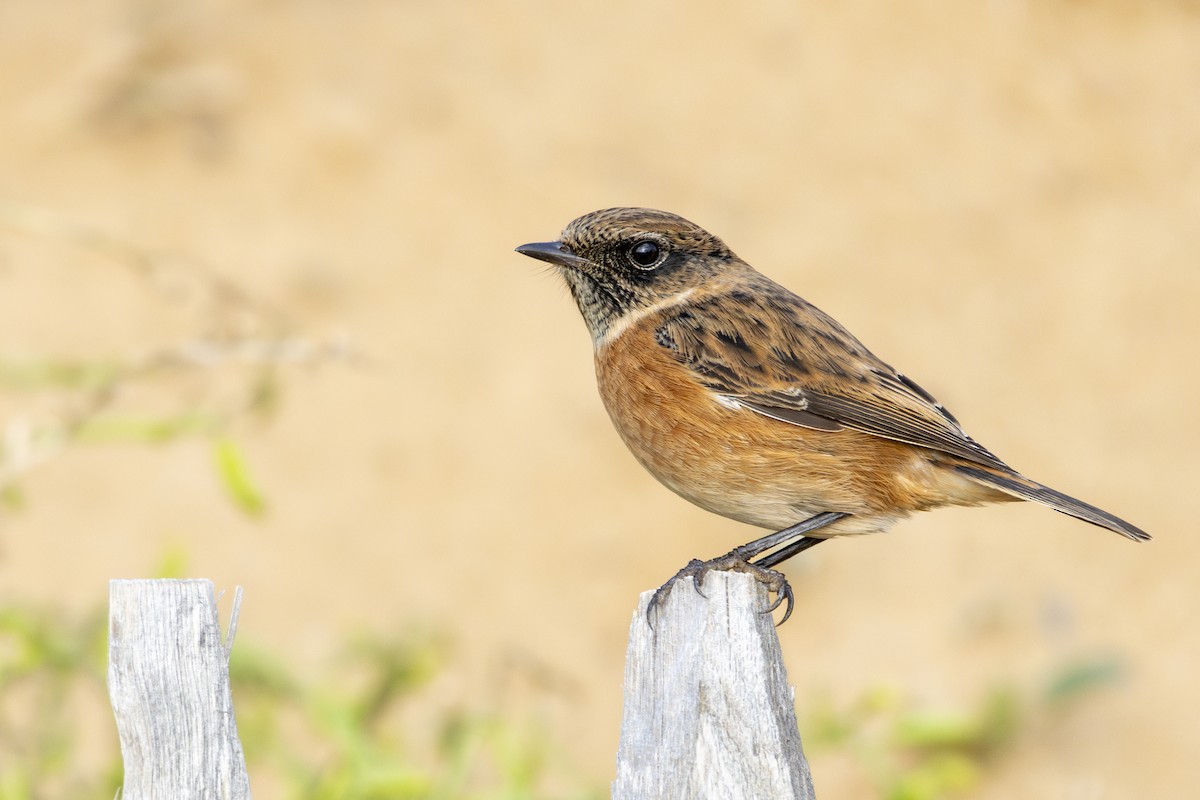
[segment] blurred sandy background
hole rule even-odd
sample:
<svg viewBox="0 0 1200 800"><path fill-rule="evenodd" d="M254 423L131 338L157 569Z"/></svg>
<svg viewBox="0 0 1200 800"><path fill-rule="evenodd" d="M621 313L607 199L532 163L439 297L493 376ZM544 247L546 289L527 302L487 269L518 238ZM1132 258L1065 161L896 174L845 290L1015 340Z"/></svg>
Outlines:
<svg viewBox="0 0 1200 800"><path fill-rule="evenodd" d="M104 599L108 578L148 575L169 546L186 550L190 572L247 592L240 633L302 665L321 661L347 630L392 630L417 620L447 630L457 643L452 690L480 694L506 658L534 662L568 688L543 703L552 731L582 775L607 782L616 750L625 637L634 600L693 556L712 556L758 532L689 507L641 472L612 431L594 390L589 340L565 289L513 246L551 238L576 214L618 204L672 209L720 235L745 259L832 313L876 351L941 398L976 437L1030 475L1127 517L1157 536L1144 547L1034 506L936 512L907 522L886 536L827 544L790 566L800 610L780 632L799 703L822 692L846 702L872 686L891 685L933 707L960 705L997 681L1035 681L1076 654L1115 653L1124 678L1073 714L1028 736L990 772L977 798L1180 798L1200 784L1198 570L1193 504L1200 376L1200 6L1184 2L722 3L126 2L107 3L0 3L0 357L124 356L191 330L187 304L146 303L143 286L104 255L62 242L55 230L83 230L200 263L253 293L308 335L347 334L369 361L290 373L278 416L236 432L270 506L265 519L249 520L222 498L205 441L77 447L26 476L27 507L0 525L0 600L89 608ZM813 755L818 792L825 798L867 797L867 779L840 758ZM25 394L0 395L0 424L29 411Z"/></svg>

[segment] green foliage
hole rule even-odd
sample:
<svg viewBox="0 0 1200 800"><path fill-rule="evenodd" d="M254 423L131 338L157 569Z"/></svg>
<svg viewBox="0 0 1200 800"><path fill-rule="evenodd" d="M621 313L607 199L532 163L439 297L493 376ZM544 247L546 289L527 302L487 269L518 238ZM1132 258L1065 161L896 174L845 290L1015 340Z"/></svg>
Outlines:
<svg viewBox="0 0 1200 800"><path fill-rule="evenodd" d="M231 668L238 699L239 720L247 720L243 735L250 763L269 760L279 764L288 786L288 796L308 800L339 800L343 798L415 800L517 800L550 797L599 797L574 779L577 789L551 795L544 786L551 777L563 778L555 765L560 759L546 730L532 719L499 713L494 709L453 706L440 712L432 724L415 722L410 711L414 701L428 691L449 662L449 646L442 636L415 629L389 639L362 639L347 648L330 680L304 692L276 661L239 645ZM287 711L299 710L310 741L319 741L319 747L303 746L294 729L279 726ZM312 758L313 749L323 752L322 758Z"/></svg>
<svg viewBox="0 0 1200 800"><path fill-rule="evenodd" d="M90 419L79 425L75 433L76 438L81 444L114 443L149 444L160 444L187 437L213 434L221 429L222 420L213 414L184 412L176 415L155 417L147 416L128 416L106 415Z"/></svg>
<svg viewBox="0 0 1200 800"><path fill-rule="evenodd" d="M260 516L266 511L266 505L264 497L251 475L241 450L230 438L221 438L215 441L214 454L218 474L231 499L237 507L250 516Z"/></svg>
<svg viewBox="0 0 1200 800"><path fill-rule="evenodd" d="M1115 682L1122 676L1123 668L1120 660L1109 654L1095 657L1083 658L1065 665L1052 678L1045 692L1045 701L1055 706L1067 705L1089 694L1092 690Z"/></svg>
<svg viewBox="0 0 1200 800"><path fill-rule="evenodd" d="M186 551L182 545L174 544L166 547L160 559L157 569L153 571L153 577L161 579L182 579L188 577L188 560Z"/></svg>
<svg viewBox="0 0 1200 800"><path fill-rule="evenodd" d="M94 701L98 709L105 700L104 677L107 633L104 614L97 612L73 621L51 612L6 608L0 610L0 765L0 800L37 800L41 798L108 796L119 761L113 759L89 772L78 765L76 756L84 741L79 729L79 705L84 698Z"/></svg>
<svg viewBox="0 0 1200 800"><path fill-rule="evenodd" d="M449 641L432 631L414 628L386 637L363 637L349 644L318 678L300 675L284 661L239 638L230 666L239 729L253 780L269 778L287 800L585 800L606 794L571 771L547 727L528 713L505 709L502 696L480 705L439 705L431 699L454 659ZM832 749L850 754L874 783L879 800L944 800L976 790L1013 743L1033 730L1041 718L1081 702L1121 677L1121 664L1108 655L1072 660L1050 674L1043 687L994 687L963 708L935 711L917 706L894 691L876 688L843 709L817 697L801 704L814 711L801 725L809 755ZM100 610L73 621L54 611L0 608L0 782L0 800L112 797L122 774L114 729L98 759L96 737L80 729L81 702L101 715L108 711L105 684L106 624ZM185 554L174 548L162 558L162 575L187 569Z"/></svg>
<svg viewBox="0 0 1200 800"><path fill-rule="evenodd" d="M16 360L0 352L0 395L15 400L0 426L0 513L19 511L23 505L22 484L29 473L83 445L154 445L186 438L210 440L217 478L235 507L251 517L265 513L266 499L233 435L241 426L266 419L279 408L283 393L281 374L330 362L345 362L356 355L340 337L315 337L304 332L272 306L193 259L157 252L85 227L42 210L17 206L0 209L0 235L19 234L58 248L74 248L81 257L78 264L104 262L124 272L131 285L143 289L145 306L170 305L186 331L146 331L146 338L126 353L97 353L83 358L47 353ZM75 321L64 316L64 326Z"/></svg>
<svg viewBox="0 0 1200 800"><path fill-rule="evenodd" d="M0 360L0 388L19 391L41 391L61 389L70 389L92 391L112 385L120 370L115 362L107 360L77 360L47 359L38 361L23 361L19 362Z"/></svg>
<svg viewBox="0 0 1200 800"><path fill-rule="evenodd" d="M24 494L18 486L13 484L0 487L0 508L12 511L18 511L24 508L26 500Z"/></svg>
<svg viewBox="0 0 1200 800"><path fill-rule="evenodd" d="M351 643L323 677L309 684L279 659L239 639L230 666L239 730L253 780L267 777L285 789L279 796L299 800L515 800L600 798L603 794L567 769L547 730L534 719L484 706L465 707L460 704L431 712L424 701L451 661L450 648L444 637L417 628L391 637L368 637ZM0 609L0 765L0 800L33 800L113 796L122 778L114 731L100 760L81 766L80 754L97 746L80 728L79 696L86 692L99 715L107 708L105 685L106 624L99 611L73 622L51 611ZM182 556L174 552L164 559L165 572L183 566Z"/></svg>
<svg viewBox="0 0 1200 800"><path fill-rule="evenodd" d="M1042 716L1061 712L1069 702L1078 702L1120 677L1120 663L1109 657L1092 657L1070 662L1053 672L1044 689L1028 688L1019 691L1011 686L995 686L965 708L938 711L915 707L895 693L882 688L871 691L846 708L836 709L827 699L810 702L813 713L801 725L802 738L810 755L825 749L848 751L872 778L882 800L944 800L962 796L981 785L990 767Z"/></svg>

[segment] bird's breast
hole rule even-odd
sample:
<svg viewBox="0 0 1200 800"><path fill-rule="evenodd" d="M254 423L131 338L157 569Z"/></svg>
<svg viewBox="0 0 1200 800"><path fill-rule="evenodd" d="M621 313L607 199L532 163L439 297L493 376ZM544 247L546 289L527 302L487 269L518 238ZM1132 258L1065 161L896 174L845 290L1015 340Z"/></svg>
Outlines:
<svg viewBox="0 0 1200 800"><path fill-rule="evenodd" d="M854 523L841 524L828 533L846 533L861 525L863 531L881 529L924 504L914 493L924 481L913 474L910 488L904 475L930 466L909 447L854 431L816 431L768 418L708 389L666 349L656 344L651 331L633 329L596 351L598 390L619 434L640 463L667 487L703 508L737 520L767 528L782 528L822 511L840 511L858 516Z"/></svg>

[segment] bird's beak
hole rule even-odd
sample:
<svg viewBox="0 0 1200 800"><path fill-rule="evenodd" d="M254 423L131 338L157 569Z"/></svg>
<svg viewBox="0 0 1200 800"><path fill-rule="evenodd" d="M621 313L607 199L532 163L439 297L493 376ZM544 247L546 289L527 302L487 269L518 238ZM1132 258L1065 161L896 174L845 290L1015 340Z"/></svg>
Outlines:
<svg viewBox="0 0 1200 800"><path fill-rule="evenodd" d="M571 252L559 242L527 243L514 249L517 252L533 258L551 263L561 267L579 269L587 266L590 262Z"/></svg>

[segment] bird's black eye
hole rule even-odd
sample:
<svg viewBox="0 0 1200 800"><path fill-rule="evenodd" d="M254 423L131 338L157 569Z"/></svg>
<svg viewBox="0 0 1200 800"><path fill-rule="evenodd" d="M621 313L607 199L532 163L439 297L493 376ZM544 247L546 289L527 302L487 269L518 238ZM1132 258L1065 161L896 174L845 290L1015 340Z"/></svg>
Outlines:
<svg viewBox="0 0 1200 800"><path fill-rule="evenodd" d="M652 269L659 263L662 250L657 242L650 240L644 240L636 243L628 250L628 257L636 266L642 269Z"/></svg>

